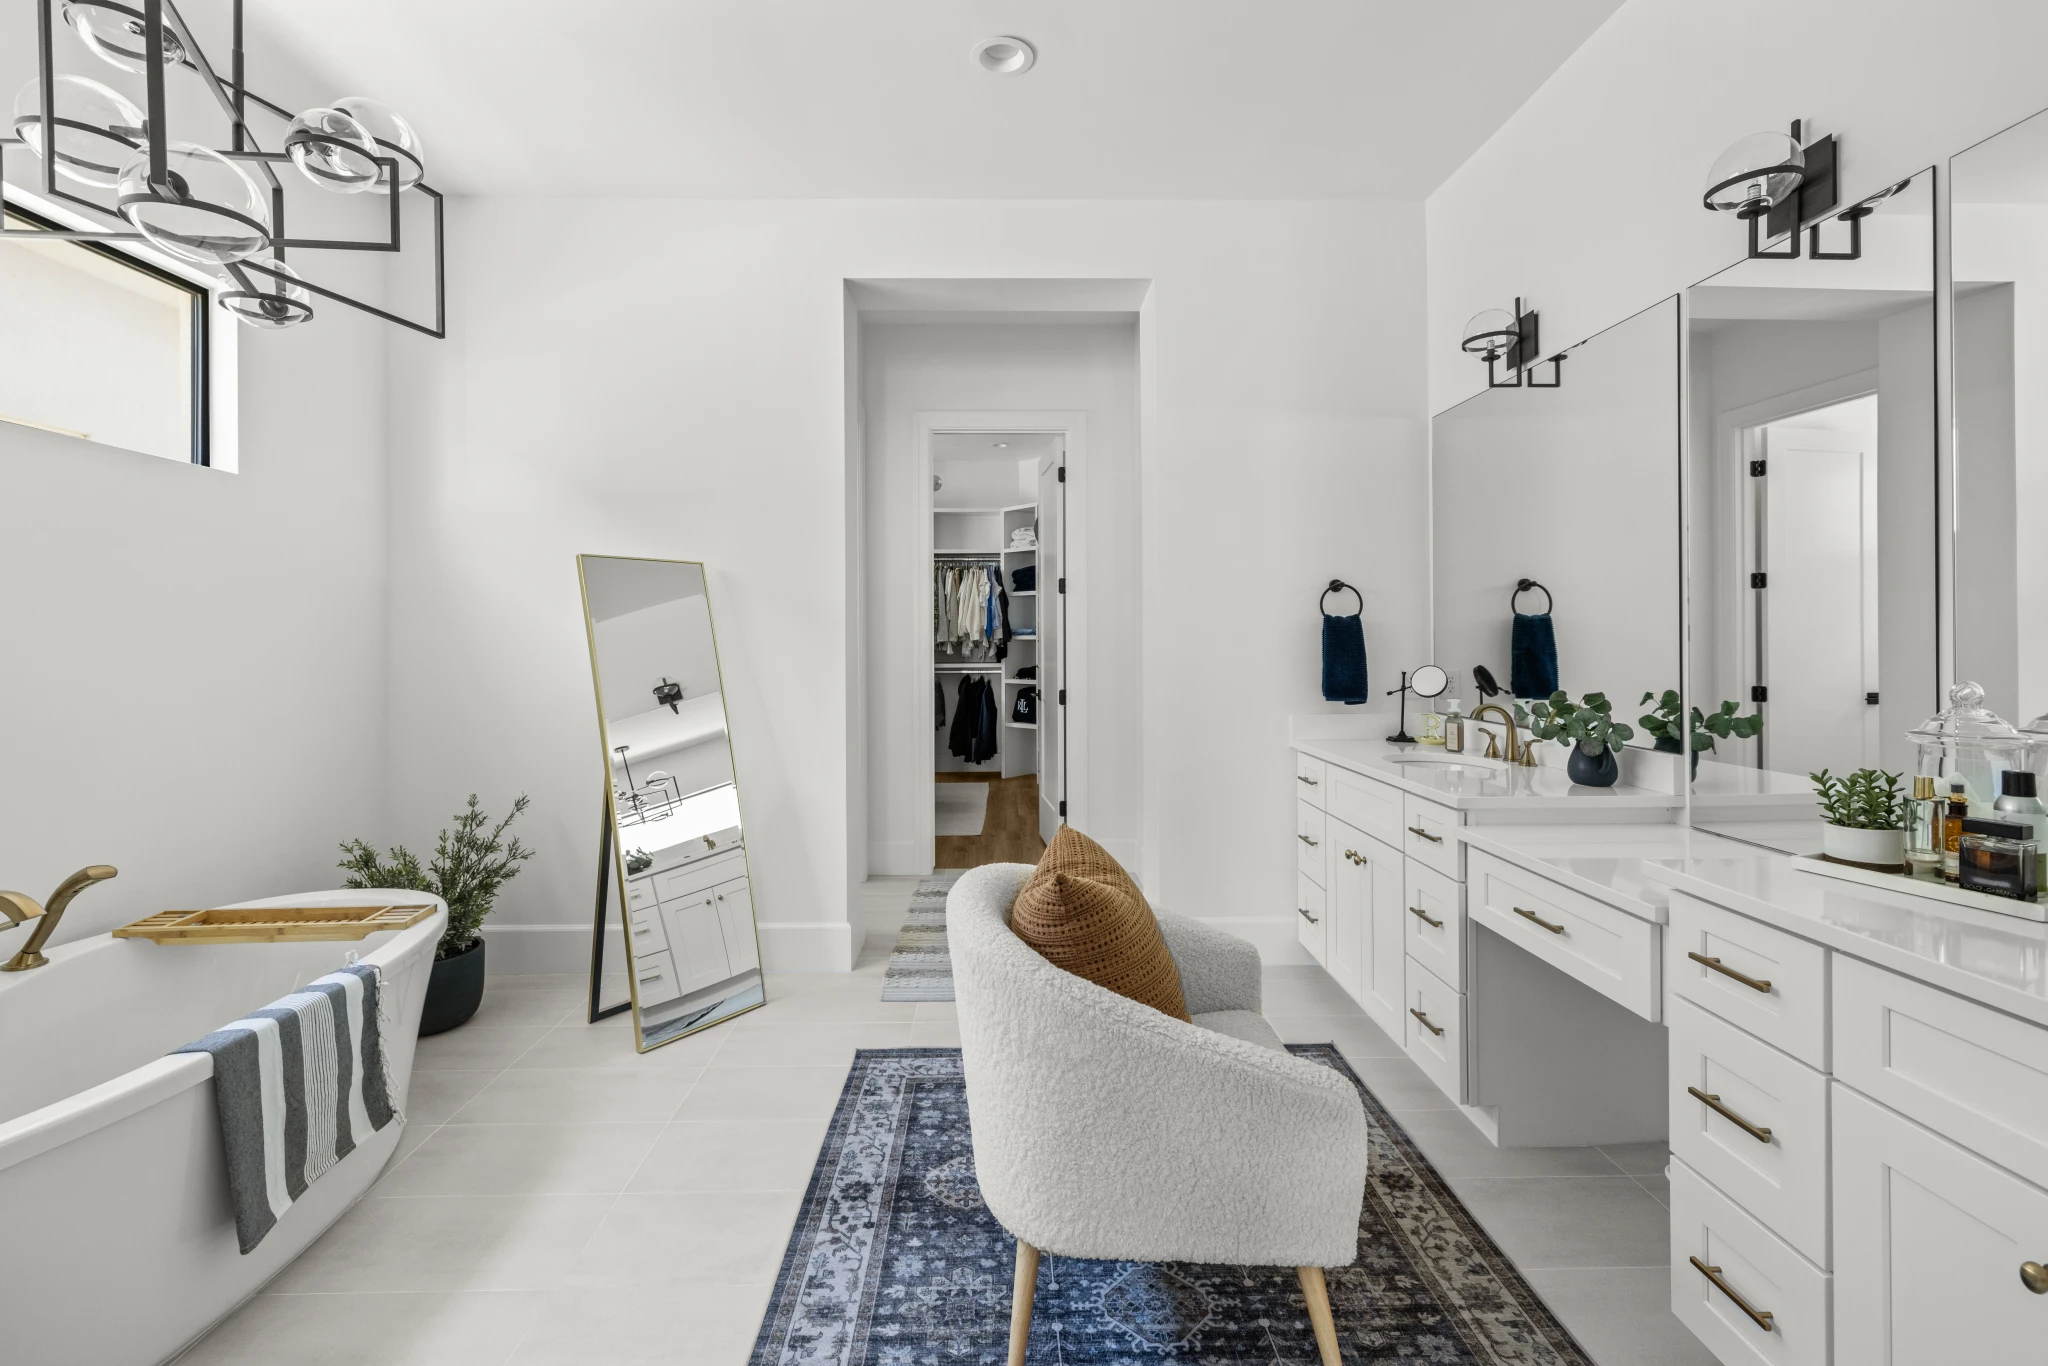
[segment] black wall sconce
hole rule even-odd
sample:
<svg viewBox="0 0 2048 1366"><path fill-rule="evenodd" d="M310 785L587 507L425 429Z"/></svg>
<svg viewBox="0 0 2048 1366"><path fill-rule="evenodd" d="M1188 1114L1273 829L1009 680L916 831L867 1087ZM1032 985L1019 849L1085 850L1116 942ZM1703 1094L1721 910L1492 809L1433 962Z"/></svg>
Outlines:
<svg viewBox="0 0 2048 1366"><path fill-rule="evenodd" d="M1548 381L1538 380L1534 366L1538 365L1539 333L1538 316L1533 309L1524 311L1522 299L1516 298L1513 310L1486 309L1469 320L1462 332L1461 349L1468 354L1483 357L1488 365L1488 388L1560 388L1563 353L1551 358L1552 376ZM1513 378L1501 380L1498 368L1503 362Z"/></svg>
<svg viewBox="0 0 2048 1366"><path fill-rule="evenodd" d="M685 697L681 685L663 676L653 687L652 691L658 706L665 705L679 715L679 703Z"/></svg>
<svg viewBox="0 0 2048 1366"><path fill-rule="evenodd" d="M1849 248L1843 252L1822 250L1819 226L1838 205L1838 141L1833 134L1802 147L1802 121L1794 120L1788 134L1758 133L1741 139L1718 158L1711 169L1702 202L1708 210L1733 212L1748 223L1748 259L1793 260L1801 258L1801 229L1807 235L1807 255L1813 260L1858 260L1862 255L1861 222L1877 204L1904 186L1893 186L1834 216L1850 226ZM1785 237L1783 249L1765 250L1763 242Z"/></svg>

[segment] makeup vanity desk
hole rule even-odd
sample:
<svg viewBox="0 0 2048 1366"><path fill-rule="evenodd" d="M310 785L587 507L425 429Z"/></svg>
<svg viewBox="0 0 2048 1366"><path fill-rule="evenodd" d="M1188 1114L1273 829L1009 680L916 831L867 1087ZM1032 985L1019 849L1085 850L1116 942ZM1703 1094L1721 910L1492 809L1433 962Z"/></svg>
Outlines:
<svg viewBox="0 0 2048 1366"><path fill-rule="evenodd" d="M1573 789L1558 771L1405 761L1411 747L1361 741L1295 741L1300 942L1493 1141L1505 1147L1670 1140L1673 1311L1724 1363L1842 1363L2042 1360L2048 1290L2048 926L1800 873L1782 853L1677 825L1679 799L1649 786Z"/></svg>

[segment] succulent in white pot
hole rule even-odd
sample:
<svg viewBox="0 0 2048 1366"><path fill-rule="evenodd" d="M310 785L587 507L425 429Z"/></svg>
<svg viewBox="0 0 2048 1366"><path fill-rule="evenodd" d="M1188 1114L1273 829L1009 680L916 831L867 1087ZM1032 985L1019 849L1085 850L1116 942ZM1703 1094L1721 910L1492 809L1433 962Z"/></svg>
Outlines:
<svg viewBox="0 0 2048 1366"><path fill-rule="evenodd" d="M1905 871L1905 794L1900 791L1901 775L1865 767L1845 777L1834 777L1825 768L1811 776L1824 818L1823 853L1830 859L1886 871Z"/></svg>

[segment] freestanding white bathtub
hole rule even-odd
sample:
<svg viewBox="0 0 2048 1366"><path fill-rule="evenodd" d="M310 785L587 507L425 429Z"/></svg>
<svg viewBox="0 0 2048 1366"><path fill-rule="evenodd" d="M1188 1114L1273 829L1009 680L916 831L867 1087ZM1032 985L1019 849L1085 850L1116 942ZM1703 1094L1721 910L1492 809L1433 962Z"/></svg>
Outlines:
<svg viewBox="0 0 2048 1366"><path fill-rule="evenodd" d="M384 1036L393 1097L403 1112L424 996L446 910L410 928L346 942L171 947L101 935L48 950L48 966L0 978L0 1359L23 1366L153 1366L177 1354L284 1268L370 1187L396 1149L403 1125L392 1122L316 1181L251 1255L239 1252L215 1107L210 1056L167 1053L343 965L349 952L383 968L391 1030ZM268 899L244 905L364 904L367 899L434 900L421 894L336 891ZM0 935L0 955L9 954L24 930Z"/></svg>

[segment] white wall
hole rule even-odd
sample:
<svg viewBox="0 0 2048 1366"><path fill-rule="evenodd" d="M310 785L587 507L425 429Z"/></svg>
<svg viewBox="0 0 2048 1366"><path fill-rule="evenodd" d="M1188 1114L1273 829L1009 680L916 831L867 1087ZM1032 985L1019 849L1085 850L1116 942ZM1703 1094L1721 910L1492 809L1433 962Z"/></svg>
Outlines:
<svg viewBox="0 0 2048 1366"><path fill-rule="evenodd" d="M1738 137L1805 117L1813 134L1840 133L1845 198L1855 199L1927 167L2048 104L2048 69L2037 58L2048 41L2048 6L1997 0L1724 0L1629 0L1428 202L1431 411L1438 411L1484 385L1480 367L1456 352L1456 329L1472 314L1522 295L1541 309L1547 346L1587 336L1743 256L1743 225L1699 207L1707 168Z"/></svg>
<svg viewBox="0 0 2048 1366"><path fill-rule="evenodd" d="M594 629L608 721L652 711L660 705L653 690L662 677L680 684L687 699L719 691L718 663L706 597L699 595L665 602L595 623Z"/></svg>
<svg viewBox="0 0 2048 1366"><path fill-rule="evenodd" d="M854 370L846 279L1055 277L1153 279L1140 341L1142 615L1143 763L1104 779L1141 786L1141 872L1164 906L1256 922L1277 945L1292 938L1288 714L1335 709L1318 701L1316 590L1334 574L1363 586L1377 677L1420 656L1424 634L1422 286L1419 206L1357 203L749 202L487 200L453 206L449 255L458 334L444 347L405 342L394 357L393 653L416 666L393 670L394 825L410 833L435 828L467 791L535 796L528 832L541 854L507 891L493 961L513 924L564 926L528 934L569 971L585 956L601 770L588 760L595 726L571 556L579 551L703 559L714 596L764 944L771 965L843 967L853 951L849 881L863 861L854 651L862 626L849 539L863 523L860 434L849 430L846 383ZM633 250L616 249L623 222L634 224Z"/></svg>

